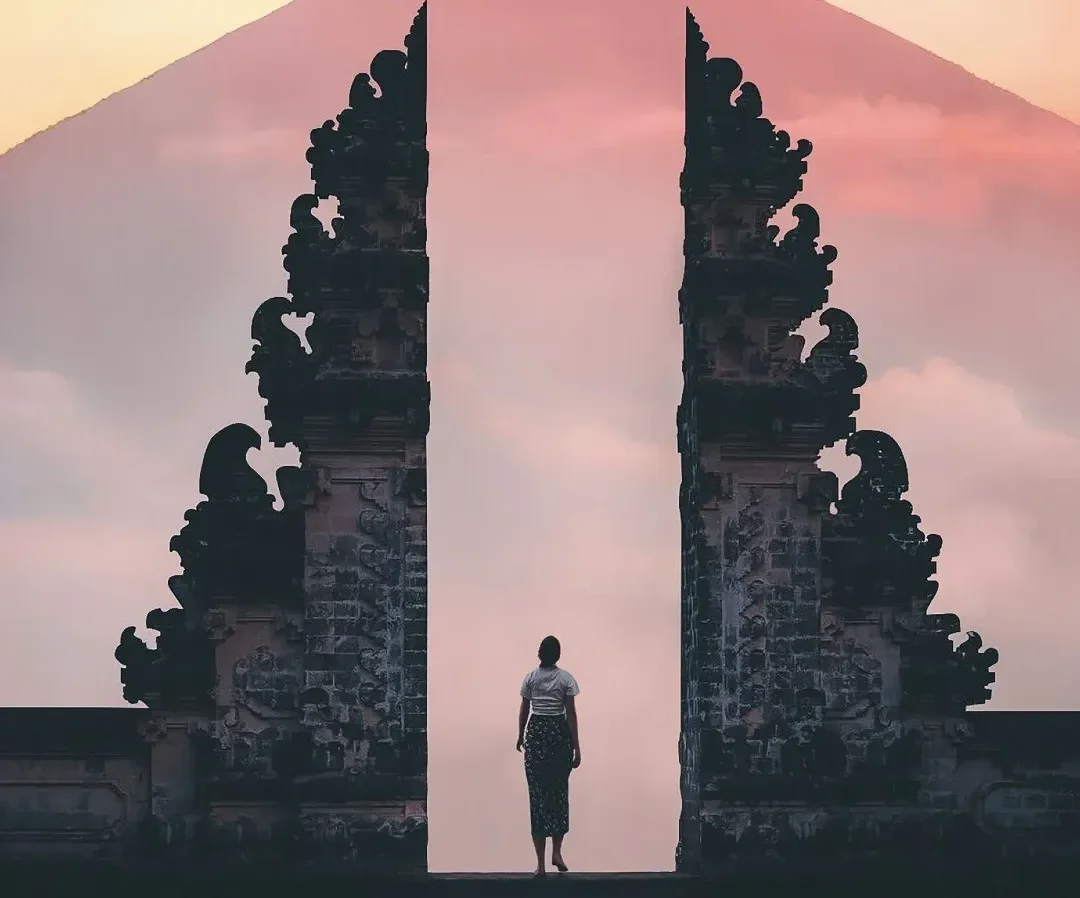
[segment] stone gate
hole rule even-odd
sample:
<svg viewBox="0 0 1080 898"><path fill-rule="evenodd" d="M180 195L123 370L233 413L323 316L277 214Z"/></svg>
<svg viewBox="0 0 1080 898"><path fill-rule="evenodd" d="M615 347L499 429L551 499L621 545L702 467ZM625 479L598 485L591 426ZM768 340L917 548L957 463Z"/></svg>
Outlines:
<svg viewBox="0 0 1080 898"><path fill-rule="evenodd" d="M762 95L733 59L708 57L709 46L687 10L685 162L680 185L685 217L685 272L678 303L684 336L684 390L678 413L678 446L682 461L682 681L680 869L697 873L737 861L846 856L960 860L1029 852L1073 853L1080 849L1080 713L968 712L989 699L997 653L973 633L954 645L962 624L954 614L930 613L940 536L924 533L910 502L904 455L889 434L856 429L857 391L868 375L857 357L858 328L849 313L826 305L837 248L822 244L818 211L803 202L791 207L797 224L783 236L771 218L798 196L813 146L778 129L763 115ZM821 450L840 441L862 462L860 472L839 491L836 476L817 467ZM797 328L814 314L829 333L807 352Z"/></svg>
<svg viewBox="0 0 1080 898"><path fill-rule="evenodd" d="M426 366L427 8L423 7L400 50L381 51L351 85L347 109L311 132L312 192L293 202L284 259L289 295L267 299L254 311L249 371L257 374L273 444L298 446L301 465L277 471L276 499L246 460L261 438L246 424L231 424L209 439L200 476L201 500L170 544L184 570L168 583L179 607L148 613L153 648L126 629L116 649L124 697L140 709L0 709L0 857L116 859L132 867L233 862L400 874L426 871L427 667L426 441L429 400ZM812 145L778 130L763 114L762 98L732 59L715 59L688 11L686 56L685 273L678 304L684 335L684 390L676 421L682 469L682 730L679 748L682 802L677 867L686 874L717 874L749 863L804 867L810 859L942 860L1075 857L1080 851L1080 713L969 712L989 697L996 654L973 633L957 645L958 618L929 612L941 539L925 532L908 501L904 456L888 434L856 429L857 390L866 380L852 316L826 305L837 249L820 243L820 216L806 203L792 207L797 225L782 236L770 220L800 192ZM843 488L816 464L822 450L842 440L863 466ZM815 314L829 334L807 352L796 328ZM283 317L313 315L305 346ZM338 214L328 230L314 213L322 202L337 202Z"/></svg>

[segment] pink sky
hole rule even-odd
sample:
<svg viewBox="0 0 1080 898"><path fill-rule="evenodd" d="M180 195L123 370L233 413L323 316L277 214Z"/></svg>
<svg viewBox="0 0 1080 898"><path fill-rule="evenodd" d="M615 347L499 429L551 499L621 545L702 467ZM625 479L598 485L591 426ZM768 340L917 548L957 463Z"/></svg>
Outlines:
<svg viewBox="0 0 1080 898"><path fill-rule="evenodd" d="M679 329L682 4L653 0L627 15L625 2L456 0L453 16L432 4L430 253L432 258L430 494L431 598L431 869L524 869L529 860L525 784L513 742L517 686L547 631L563 639L565 664L580 679L584 765L575 775L568 860L579 870L671 868L678 811L678 469L673 422L680 384ZM279 261L292 197L307 190L306 132L343 106L351 79L380 47L398 46L414 11L411 4L302 0L0 158L0 291L7 311L0 349L0 423L6 436L0 479L0 589L12 608L0 643L0 704L120 704L113 648L122 627L171 602L164 580L178 568L166 549L195 493L205 439L233 419L262 426L255 381L243 376L251 311L285 285ZM1080 675L1071 637L1080 620L1071 567L1080 478L1075 352L1080 130L818 0L759 0L754 4L703 4L696 11L715 53L735 55L763 91L767 115L815 145L804 197L822 212L823 238L839 247L832 301L859 319L869 374L859 426L890 430L906 449L917 512L944 540L937 611L954 611L1002 651L994 708L1075 707ZM265 449L255 463L265 475L295 456Z"/></svg>
<svg viewBox="0 0 1080 898"><path fill-rule="evenodd" d="M130 85L235 29L286 4L287 0L132 0L38 0L0 5L0 83L19 85L6 97L5 114L0 121L0 151ZM1074 52L1073 40L1080 27L1080 5L1070 0L866 0L828 0L832 3L961 65L978 76L1020 94L1037 105L1080 122L1080 56ZM438 0L440 10L455 12L457 0Z"/></svg>

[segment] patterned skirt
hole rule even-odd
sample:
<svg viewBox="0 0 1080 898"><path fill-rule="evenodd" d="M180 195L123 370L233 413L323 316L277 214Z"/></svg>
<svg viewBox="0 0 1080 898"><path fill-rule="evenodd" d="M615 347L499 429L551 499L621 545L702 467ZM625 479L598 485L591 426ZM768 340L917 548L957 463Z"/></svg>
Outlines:
<svg viewBox="0 0 1080 898"><path fill-rule="evenodd" d="M534 715L530 717L525 734L524 761L530 804L531 829L533 837L548 837L564 835L569 829L569 779L572 766L572 753L570 727L564 715Z"/></svg>

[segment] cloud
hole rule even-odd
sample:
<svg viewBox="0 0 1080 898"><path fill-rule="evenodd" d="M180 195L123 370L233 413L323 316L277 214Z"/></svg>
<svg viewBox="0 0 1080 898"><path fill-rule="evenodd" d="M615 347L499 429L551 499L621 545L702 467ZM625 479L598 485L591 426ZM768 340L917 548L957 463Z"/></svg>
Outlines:
<svg viewBox="0 0 1080 898"><path fill-rule="evenodd" d="M93 508L113 508L123 503L132 484L168 483L168 467L140 447L137 436L111 426L103 417L95 417L88 404L87 397L79 392L70 381L53 371L17 368L10 360L0 359L0 431L6 435L4 453L19 452L21 462L31 462L19 466L18 478L36 479L41 488L47 491L54 476L64 483L73 483L84 497L72 496L70 505L57 506L53 513L62 517ZM11 476L15 473L9 468L6 475Z"/></svg>
<svg viewBox="0 0 1080 898"><path fill-rule="evenodd" d="M226 161L251 161L262 158L273 159L290 159L298 154L302 156L309 140L308 132L284 128L248 129L239 128L234 131L214 134L183 135L171 136L162 141L159 150L161 156L165 161L190 163L196 160L219 159Z"/></svg>
<svg viewBox="0 0 1080 898"><path fill-rule="evenodd" d="M0 705L122 705L117 666L110 655L123 627L135 624L143 637L155 637L141 626L149 609L176 605L166 580L180 569L177 556L169 552L169 541L183 524L183 510L201 500L197 489L201 451L187 457L161 456L149 450L137 432L111 421L79 388L54 371L20 369L5 359L0 365L0 480L4 514L0 518L0 594L11 614L0 635ZM295 462L295 451L250 452L249 460L272 486L276 466Z"/></svg>
<svg viewBox="0 0 1080 898"><path fill-rule="evenodd" d="M670 446L662 446L635 438L602 421L588 420L575 420L564 415L542 416L520 405L492 405L486 409L483 424L491 435L532 464L540 475L571 469L581 476L590 477L610 475L622 477L649 476L670 460Z"/></svg>
<svg viewBox="0 0 1080 898"><path fill-rule="evenodd" d="M8 613L0 644L0 705L121 706L119 668L111 657L123 626L136 625L141 629L147 610L175 605L164 583L177 566L155 528L139 521L116 522L100 517L89 520L0 521L0 591Z"/></svg>
<svg viewBox="0 0 1080 898"><path fill-rule="evenodd" d="M498 123L494 139L502 143L508 151L516 151L545 162L564 163L586 153L599 152L630 143L640 146L644 143L673 138L678 145L684 121L683 109L673 106L638 107L624 94L580 87L572 91L552 91L524 101Z"/></svg>
<svg viewBox="0 0 1080 898"><path fill-rule="evenodd" d="M6 360L0 367L0 431L6 435L0 453L5 475L0 484L26 489L30 508L16 502L15 512L0 520L0 591L10 615L0 637L0 704L120 704L118 672L109 655L123 626L142 623L149 608L173 603L164 583L177 566L167 549L170 530L187 497L170 468L143 450L137 438L94 414L85 396L63 377L52 371L19 369Z"/></svg>
<svg viewBox="0 0 1080 898"><path fill-rule="evenodd" d="M835 98L813 97L804 102L811 111L783 126L795 137L811 136L816 148L809 162L812 184L829 192L832 214L880 215L938 221L946 217L955 224L986 218L999 212L1003 198L1020 189L1031 199L1038 193L1054 199L1064 193L1080 195L1080 128L1053 122L1021 132L1004 115L948 113L929 103L903 102L891 97L874 103L858 97Z"/></svg>

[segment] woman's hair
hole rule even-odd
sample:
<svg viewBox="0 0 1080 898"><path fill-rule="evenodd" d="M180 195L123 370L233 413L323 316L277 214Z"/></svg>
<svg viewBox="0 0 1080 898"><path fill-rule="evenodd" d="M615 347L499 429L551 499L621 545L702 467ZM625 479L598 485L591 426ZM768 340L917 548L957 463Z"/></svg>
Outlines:
<svg viewBox="0 0 1080 898"><path fill-rule="evenodd" d="M561 655L561 647L558 639L554 635L549 635L542 640L539 646L538 653L538 657L541 665L547 667L554 666L558 661Z"/></svg>

